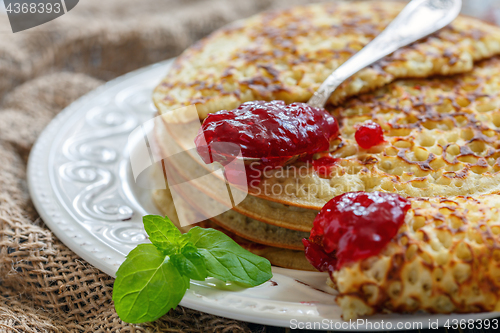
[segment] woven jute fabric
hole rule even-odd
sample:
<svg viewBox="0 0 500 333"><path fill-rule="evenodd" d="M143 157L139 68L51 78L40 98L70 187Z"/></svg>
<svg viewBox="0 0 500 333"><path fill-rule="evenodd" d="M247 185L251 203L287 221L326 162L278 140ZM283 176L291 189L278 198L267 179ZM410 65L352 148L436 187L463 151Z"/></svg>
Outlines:
<svg viewBox="0 0 500 333"><path fill-rule="evenodd" d="M175 56L191 44L226 23L269 9L289 6L308 1L272 0L240 1L230 0L140 0L83 0L69 13L42 26L18 33L12 34L6 14L0 12L0 248L0 332L233 332L266 331L267 328L218 317L180 307L173 310L156 322L139 325L130 325L121 321L115 313L112 298L113 279L81 259L53 235L38 215L29 197L26 180L26 165L30 150L38 136L51 119L74 100L99 86L105 81L140 67Z"/></svg>

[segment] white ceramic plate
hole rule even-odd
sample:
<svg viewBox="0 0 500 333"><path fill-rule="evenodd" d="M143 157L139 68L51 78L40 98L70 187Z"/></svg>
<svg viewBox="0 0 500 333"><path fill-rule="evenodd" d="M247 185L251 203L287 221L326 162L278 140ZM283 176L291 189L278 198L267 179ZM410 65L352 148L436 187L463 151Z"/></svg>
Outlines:
<svg viewBox="0 0 500 333"><path fill-rule="evenodd" d="M71 249L90 263L113 277L125 255L139 243L148 242L141 221L143 214L160 214L152 202L149 190L138 188L132 178L126 147L128 136L138 125L154 116L155 109L151 101L152 90L167 72L172 62L170 60L141 69L118 78L81 98L61 112L41 134L31 153L28 168L29 189L34 203L40 215L53 232ZM243 289L211 279L192 283L180 305L221 316L255 323L296 328L310 328L334 330L391 330L428 328L430 324L442 326L448 321L497 317L499 313L487 313L471 315L431 315L427 314L401 315L380 315L364 318L353 326L340 320L340 309L334 302L334 291L325 285L326 275L322 273L304 272L275 267L273 280L255 288Z"/></svg>

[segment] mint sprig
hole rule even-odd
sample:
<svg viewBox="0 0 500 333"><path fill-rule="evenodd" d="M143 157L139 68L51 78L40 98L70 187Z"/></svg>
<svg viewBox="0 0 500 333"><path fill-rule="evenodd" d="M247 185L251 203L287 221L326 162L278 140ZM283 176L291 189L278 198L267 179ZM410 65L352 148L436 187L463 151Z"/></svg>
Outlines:
<svg viewBox="0 0 500 333"><path fill-rule="evenodd" d="M181 233L167 217L148 215L143 218L144 227L152 244L140 244L127 255L126 259L118 269L113 289L113 299L117 313L123 321L131 323L141 323L156 320L178 305L189 286L190 279L203 281L210 276L226 282L237 282L252 286L257 286L267 281L272 277L271 268L269 261L244 249L229 237L220 231L195 227L185 234Z"/></svg>

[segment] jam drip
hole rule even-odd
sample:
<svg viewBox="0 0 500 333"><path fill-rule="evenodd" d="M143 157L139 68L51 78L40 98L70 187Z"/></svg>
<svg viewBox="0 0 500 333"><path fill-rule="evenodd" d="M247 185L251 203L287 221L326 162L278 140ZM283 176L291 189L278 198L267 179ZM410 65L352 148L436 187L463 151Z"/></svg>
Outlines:
<svg viewBox="0 0 500 333"><path fill-rule="evenodd" d="M331 156L324 156L312 161L313 168L320 176L324 177L328 177L339 161L339 159L338 158L334 158Z"/></svg>
<svg viewBox="0 0 500 333"><path fill-rule="evenodd" d="M329 150L330 141L339 135L338 122L325 109L312 107L304 103L297 103L287 104L283 101L254 101L244 103L236 109L228 111L224 110L207 116L195 139L198 153L206 164L216 161L224 165L236 157L240 148L242 157L259 158L258 165L251 169L262 170L266 167L274 168L283 165L291 158L297 155L310 154ZM239 148L235 150L235 146Z"/></svg>
<svg viewBox="0 0 500 333"><path fill-rule="evenodd" d="M355 138L358 145L364 149L368 149L374 146L381 144L384 140L383 131L380 125L372 121L368 121L362 125L358 128L355 134Z"/></svg>
<svg viewBox="0 0 500 333"><path fill-rule="evenodd" d="M313 266L319 270L332 272L341 268L346 264L364 259L378 254L390 241L396 234L404 222L405 216L412 204L406 199L397 194L377 192L349 192L336 197L329 201L322 209L316 218L309 239L303 239L306 257Z"/></svg>

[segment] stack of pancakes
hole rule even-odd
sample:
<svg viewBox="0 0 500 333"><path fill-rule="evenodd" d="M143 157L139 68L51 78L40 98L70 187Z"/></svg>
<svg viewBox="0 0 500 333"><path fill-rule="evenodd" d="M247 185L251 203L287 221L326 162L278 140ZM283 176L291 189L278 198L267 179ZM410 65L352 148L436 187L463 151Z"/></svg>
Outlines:
<svg viewBox="0 0 500 333"><path fill-rule="evenodd" d="M459 17L452 24L436 33L396 52L350 78L331 97L327 109L339 120L341 136L331 144L329 155L339 160L326 173L316 171L305 162L299 162L266 173L259 182L248 188L250 194L231 210L204 222L204 226L216 225L231 234L249 249L270 259L273 264L291 268L312 269L304 257L301 239L308 236L317 213L333 196L352 191L377 191L398 193L412 201L412 206L400 231L381 254L344 267L332 274L330 283L339 291L338 302L346 319L382 311L410 312L421 309L432 312L470 312L500 310L500 218L498 212L500 200L500 56L500 28L466 17ZM306 102L330 73L371 40L399 13L405 4L384 1L317 4L261 14L219 30L188 49L177 59L171 71L154 92L154 101L165 123L179 118L174 110L194 103L201 117L223 109L233 109L244 101L281 99L287 102ZM368 119L381 124L386 142L367 150L360 148L354 139L356 127ZM156 138L158 146L178 145L181 149L192 149L195 132L165 135L165 129L158 127ZM189 179L188 172L208 167L194 156L176 164L179 181ZM174 216L169 189L155 191L154 200L167 215ZM194 211L206 211L218 198L214 195L204 202L191 202ZM191 190L214 194L213 183L207 178ZM187 203L194 193L184 193Z"/></svg>

